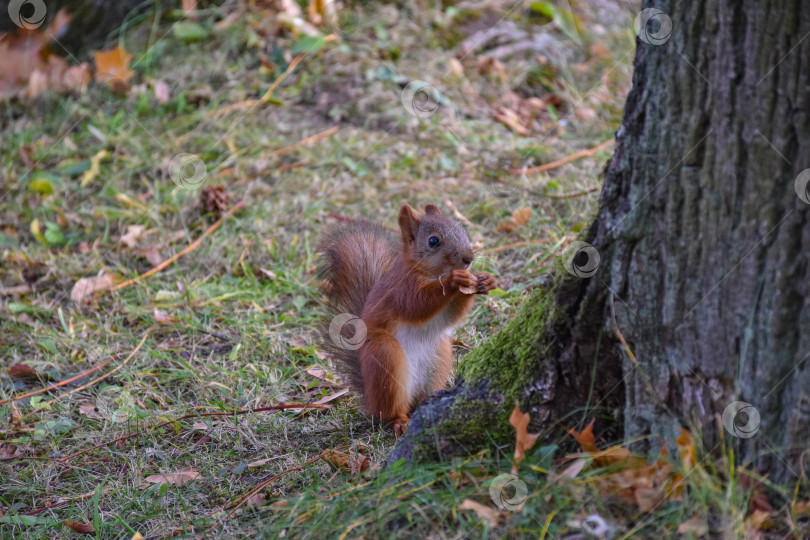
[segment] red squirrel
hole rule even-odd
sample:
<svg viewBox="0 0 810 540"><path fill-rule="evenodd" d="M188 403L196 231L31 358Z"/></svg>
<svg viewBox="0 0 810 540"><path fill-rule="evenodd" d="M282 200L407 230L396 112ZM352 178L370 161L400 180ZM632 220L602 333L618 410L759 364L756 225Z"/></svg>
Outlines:
<svg viewBox="0 0 810 540"><path fill-rule="evenodd" d="M319 271L329 316L322 328L322 346L335 361L339 370L361 396L366 414L392 423L396 435L405 433L411 411L431 392L445 387L451 375L453 359L451 338L454 328L462 322L472 307L475 294L486 294L496 286L496 279L488 273L473 275L468 271L475 257L467 235L459 224L442 214L436 204L425 205L425 214L420 214L407 204L403 204L399 214L400 239L395 231L374 223L362 220L346 222L326 234L321 244Z"/></svg>

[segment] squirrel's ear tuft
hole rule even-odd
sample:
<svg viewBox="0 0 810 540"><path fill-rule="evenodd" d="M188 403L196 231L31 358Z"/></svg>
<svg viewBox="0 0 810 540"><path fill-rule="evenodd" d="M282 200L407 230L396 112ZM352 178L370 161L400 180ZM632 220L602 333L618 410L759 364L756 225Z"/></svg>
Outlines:
<svg viewBox="0 0 810 540"><path fill-rule="evenodd" d="M438 206L434 204L427 204L425 207L425 213L429 215L442 215Z"/></svg>
<svg viewBox="0 0 810 540"><path fill-rule="evenodd" d="M403 236L407 241L415 240L417 235L420 221L420 215L411 206L406 203L404 203L401 208L398 220Z"/></svg>

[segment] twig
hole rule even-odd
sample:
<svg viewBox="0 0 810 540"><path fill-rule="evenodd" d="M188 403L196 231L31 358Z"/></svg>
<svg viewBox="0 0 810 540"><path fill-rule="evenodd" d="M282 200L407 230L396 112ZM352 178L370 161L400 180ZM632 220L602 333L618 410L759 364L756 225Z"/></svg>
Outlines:
<svg viewBox="0 0 810 540"><path fill-rule="evenodd" d="M575 160L595 154L608 146L615 141L613 139L609 139L592 148L580 151L555 161L535 167L519 169L506 168L509 173L516 174L527 174L540 172L556 168Z"/></svg>
<svg viewBox="0 0 810 540"><path fill-rule="evenodd" d="M305 138L297 143L293 144L271 152L272 155L279 156L289 152L297 148L297 147L307 145L329 136L335 133L339 130L339 126L333 126L333 127L313 135Z"/></svg>
<svg viewBox="0 0 810 540"><path fill-rule="evenodd" d="M318 409L330 409L330 405L318 404L284 404L250 409L231 411L226 411L207 413L191 413L153 426L147 431L150 431L173 424L185 419L192 418L219 416L230 416L274 410L299 409L305 409L309 408ZM59 462L64 462L94 450L100 448L126 440L137 436L146 430L137 430L136 432L107 441L58 459L53 460Z"/></svg>
<svg viewBox="0 0 810 540"><path fill-rule="evenodd" d="M485 249L479 252L482 254L498 252L509 249L522 246L529 245L534 245L544 243L550 240L547 238L538 239L527 241L522 241L506 245Z"/></svg>
<svg viewBox="0 0 810 540"><path fill-rule="evenodd" d="M299 162L295 163L290 163L281 165L278 169L279 172L281 172L292 169L309 166L311 164L308 162Z"/></svg>
<svg viewBox="0 0 810 540"><path fill-rule="evenodd" d="M219 117L223 116L234 110L248 108L268 102L277 88L292 72L305 55L299 54L291 61L287 68L271 85L265 93L260 99L252 100L247 100L235 103L217 111L214 116Z"/></svg>
<svg viewBox="0 0 810 540"><path fill-rule="evenodd" d="M555 195L551 194L547 195L549 198L554 199L561 200L574 198L592 193L599 191L600 187L595 187L584 191L574 193L566 194Z"/></svg>
<svg viewBox="0 0 810 540"><path fill-rule="evenodd" d="M265 488L268 485L285 474L292 472L301 470L305 467L321 459L321 453L319 455L307 460L304 464L287 469L271 477L230 503L232 507L226 517L220 520L216 525L218 525L226 519L230 519L235 512L247 501L249 497Z"/></svg>
<svg viewBox="0 0 810 540"><path fill-rule="evenodd" d="M462 214L460 212L454 204L449 199L445 199L445 204L451 211L456 218L464 223L468 226L472 227L473 223L467 218Z"/></svg>
<svg viewBox="0 0 810 540"><path fill-rule="evenodd" d="M14 397L10 399L0 400L0 405L37 395L65 385L101 369L111 363L112 361L117 360L120 355L116 354L110 359L95 367L80 373L72 377L53 384L47 387L18 396Z"/></svg>
<svg viewBox="0 0 810 540"><path fill-rule="evenodd" d="M49 405L65 397L86 389L107 378L125 366L134 356L140 349L145 342L149 335L149 330L147 330L141 340L133 351L117 366L105 374L88 383L56 397L48 402L46 403Z"/></svg>
<svg viewBox="0 0 810 540"><path fill-rule="evenodd" d="M227 218L244 205L244 199L238 202L226 212L198 238L188 246L168 259L165 260L150 270L136 277L118 284L109 289L111 293L133 284L154 274L160 271L198 247L202 241L218 229Z"/></svg>

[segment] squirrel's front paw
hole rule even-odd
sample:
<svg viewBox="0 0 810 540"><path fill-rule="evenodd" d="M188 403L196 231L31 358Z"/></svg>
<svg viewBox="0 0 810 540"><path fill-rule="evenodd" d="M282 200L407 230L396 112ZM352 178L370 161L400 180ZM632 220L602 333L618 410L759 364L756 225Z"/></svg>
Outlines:
<svg viewBox="0 0 810 540"><path fill-rule="evenodd" d="M497 287L497 283L495 277L487 273L481 273L476 275L477 281L476 285L478 294L488 294L489 291Z"/></svg>
<svg viewBox="0 0 810 540"><path fill-rule="evenodd" d="M468 270L453 270L451 273L450 284L450 288L460 290L462 293L469 294L476 292L479 283L476 277L471 274Z"/></svg>
<svg viewBox="0 0 810 540"><path fill-rule="evenodd" d="M393 425L394 431L396 436L399 437L403 435L407 430L408 423L409 421L409 417L405 417L403 418L399 418L393 421Z"/></svg>

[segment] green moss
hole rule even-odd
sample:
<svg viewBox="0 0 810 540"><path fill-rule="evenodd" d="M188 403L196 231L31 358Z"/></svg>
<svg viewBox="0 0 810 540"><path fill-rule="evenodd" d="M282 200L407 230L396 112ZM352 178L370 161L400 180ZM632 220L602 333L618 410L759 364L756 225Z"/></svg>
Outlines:
<svg viewBox="0 0 810 540"><path fill-rule="evenodd" d="M512 403L520 398L520 392L527 374L536 372L542 368L542 362L537 361L545 356L537 348L547 346L548 340L543 338L554 320L550 308L554 306L553 300L556 287L549 289L539 289L533 293L520 313L509 322L506 327L482 345L468 354L460 366L460 374L463 379L471 383L486 381L503 393L505 403Z"/></svg>

